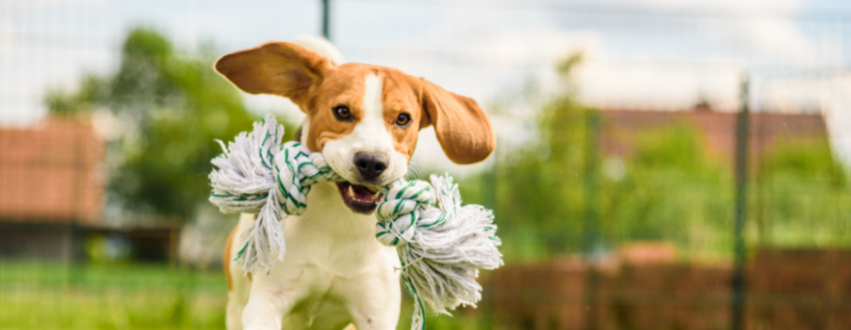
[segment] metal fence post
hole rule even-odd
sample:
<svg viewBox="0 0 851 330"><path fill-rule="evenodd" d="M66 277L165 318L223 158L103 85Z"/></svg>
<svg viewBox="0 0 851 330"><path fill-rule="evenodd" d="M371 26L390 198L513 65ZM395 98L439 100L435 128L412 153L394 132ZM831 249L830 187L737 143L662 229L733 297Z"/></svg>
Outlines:
<svg viewBox="0 0 851 330"><path fill-rule="evenodd" d="M500 145L499 137L497 137L497 147L491 156L493 163L493 167L483 176L484 180L482 184L484 188L484 205L492 210L495 217L499 218L498 205L499 177ZM494 271L489 271L484 281L483 286L482 301L479 305L479 320L478 329L492 329L496 323L495 316L495 286L494 281L496 280Z"/></svg>
<svg viewBox="0 0 851 330"><path fill-rule="evenodd" d="M585 190L585 217L583 227L583 251L585 255L587 270L585 297L586 312L585 329L592 330L597 328L597 291L598 287L596 269L593 258L594 250L598 243L598 233L599 229L597 209L598 191L597 172L599 165L599 152L597 138L599 127L599 113L595 110L586 110L586 119L585 174L584 182Z"/></svg>
<svg viewBox="0 0 851 330"><path fill-rule="evenodd" d="M330 41L330 0L322 0L322 33L325 38Z"/></svg>
<svg viewBox="0 0 851 330"><path fill-rule="evenodd" d="M743 330L745 294L745 253L744 230L747 198L746 193L748 172L749 113L749 80L746 76L741 83L741 108L736 120L735 175L735 198L734 255L734 270L731 283L732 302L731 325L732 330Z"/></svg>

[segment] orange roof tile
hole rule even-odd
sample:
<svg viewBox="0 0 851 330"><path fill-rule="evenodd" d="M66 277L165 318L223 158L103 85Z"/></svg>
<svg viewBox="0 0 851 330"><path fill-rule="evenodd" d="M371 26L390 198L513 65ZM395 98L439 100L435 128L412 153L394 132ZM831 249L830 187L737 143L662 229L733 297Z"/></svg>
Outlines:
<svg viewBox="0 0 851 330"><path fill-rule="evenodd" d="M61 222L66 223L74 221L89 224L97 223L101 218L105 180L103 166L105 143L96 136L92 126L77 120L50 118L37 127L22 129L0 129L0 221L41 222Z"/></svg>

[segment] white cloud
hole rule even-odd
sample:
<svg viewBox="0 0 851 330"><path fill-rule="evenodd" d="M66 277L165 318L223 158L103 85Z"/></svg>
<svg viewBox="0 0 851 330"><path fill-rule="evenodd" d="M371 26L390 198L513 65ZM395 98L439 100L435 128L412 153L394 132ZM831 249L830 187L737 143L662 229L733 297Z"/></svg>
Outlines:
<svg viewBox="0 0 851 330"><path fill-rule="evenodd" d="M725 0L708 3L680 0L639 0L639 3L659 12L676 14L681 9L692 13L705 12L707 19L696 18L696 21L702 21L701 34L708 39L744 51L738 55L750 55L751 59L739 58L746 65L805 65L819 62L823 65L825 61L835 62L838 49L834 43L819 43L803 31L794 16L803 9L803 2L796 0ZM825 59L825 54L833 57ZM711 19L714 15L718 19Z"/></svg>
<svg viewBox="0 0 851 330"><path fill-rule="evenodd" d="M742 72L735 67L709 66L702 67L649 64L642 65L613 63L601 61L589 61L578 68L576 75L579 88L579 96L585 103L600 108L621 109L681 110L690 108L700 100L708 100L715 109L734 110L738 103L738 88Z"/></svg>
<svg viewBox="0 0 851 330"><path fill-rule="evenodd" d="M549 29L542 27L534 27L526 29L517 30L483 39L477 42L477 47L493 55L485 61L493 61L498 64L516 66L543 65L551 67L559 60L572 53L581 52L592 57L600 48L600 36L592 31L568 31Z"/></svg>
<svg viewBox="0 0 851 330"><path fill-rule="evenodd" d="M757 50L765 53L778 55L792 60L803 61L811 61L817 59L817 51L813 42L797 27L795 23L787 19L780 20L760 21L751 23L741 27L745 33L743 36L744 42L752 42Z"/></svg>
<svg viewBox="0 0 851 330"><path fill-rule="evenodd" d="M17 42L14 34L14 30L12 26L9 22L4 21L0 21L0 56L7 55L11 53L15 47Z"/></svg>
<svg viewBox="0 0 851 330"><path fill-rule="evenodd" d="M476 65L508 67L551 66L554 62L567 54L580 50L587 53L600 49L600 37L596 31L587 30L568 30L556 28L557 23L547 12L532 12L520 13L504 9L490 9L486 7L476 8L466 10L447 10L425 37L417 43L431 49L444 49L463 57L457 60L467 61ZM471 14L475 14L475 19L471 19Z"/></svg>
<svg viewBox="0 0 851 330"><path fill-rule="evenodd" d="M799 1L728 1L714 2L710 5L688 1L641 0L629 4L663 17L678 17L687 13L704 13L706 17L690 17L686 19L695 29L691 38L697 40L706 39L710 53L684 59L682 63L655 61L652 54L649 61L636 60L637 55L629 52L613 53L604 47L600 57L588 56L586 62L578 70L577 77L582 99L594 106L609 108L684 109L703 99L710 101L714 107L731 111L738 107L739 87L742 76L754 68L777 67L791 68L819 65L835 65L841 61L841 42L818 42L804 32L793 17L801 8ZM670 48L671 57L678 58L678 47L687 48L676 40L665 40L662 48ZM596 31L601 45L611 44L613 34Z"/></svg>

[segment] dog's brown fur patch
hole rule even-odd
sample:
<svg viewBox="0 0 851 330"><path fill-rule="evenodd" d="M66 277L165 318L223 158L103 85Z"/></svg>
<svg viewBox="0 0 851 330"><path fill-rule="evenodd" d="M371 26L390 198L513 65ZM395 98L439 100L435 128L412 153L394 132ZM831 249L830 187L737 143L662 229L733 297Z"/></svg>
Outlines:
<svg viewBox="0 0 851 330"><path fill-rule="evenodd" d="M230 270L231 256L231 247L238 228L237 225L231 232L226 242L225 247L223 254L223 267L224 273L226 277L227 287L228 291L231 291L233 286L232 281Z"/></svg>

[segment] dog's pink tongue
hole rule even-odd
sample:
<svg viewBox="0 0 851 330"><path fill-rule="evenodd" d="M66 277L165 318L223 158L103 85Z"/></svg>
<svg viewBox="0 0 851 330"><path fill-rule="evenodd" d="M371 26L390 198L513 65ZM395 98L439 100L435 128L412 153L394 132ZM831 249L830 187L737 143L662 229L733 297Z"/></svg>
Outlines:
<svg viewBox="0 0 851 330"><path fill-rule="evenodd" d="M352 185L353 190L355 194L352 197L357 200L365 202L374 202L378 200L379 193L374 193L369 190L365 187L362 186Z"/></svg>

